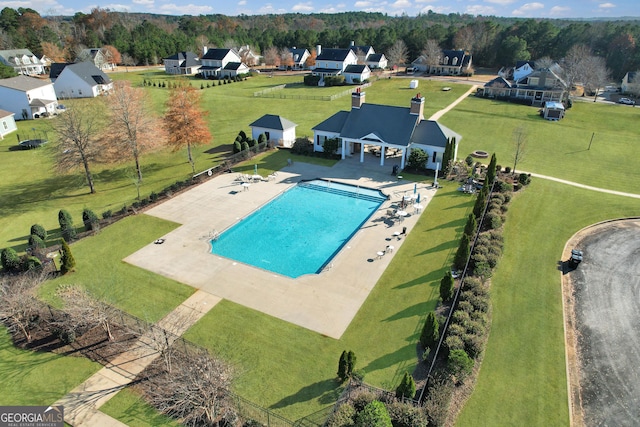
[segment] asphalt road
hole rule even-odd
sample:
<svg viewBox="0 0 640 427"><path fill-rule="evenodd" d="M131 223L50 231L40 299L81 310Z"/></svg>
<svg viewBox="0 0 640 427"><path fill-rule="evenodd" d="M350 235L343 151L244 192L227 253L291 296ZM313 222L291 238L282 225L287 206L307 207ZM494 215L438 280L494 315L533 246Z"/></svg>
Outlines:
<svg viewBox="0 0 640 427"><path fill-rule="evenodd" d="M574 289L574 305L578 344L578 352L583 418L586 426L640 426L640 221L624 221L597 228L594 233L587 233L578 243L584 254L584 260L575 271L568 272Z"/></svg>

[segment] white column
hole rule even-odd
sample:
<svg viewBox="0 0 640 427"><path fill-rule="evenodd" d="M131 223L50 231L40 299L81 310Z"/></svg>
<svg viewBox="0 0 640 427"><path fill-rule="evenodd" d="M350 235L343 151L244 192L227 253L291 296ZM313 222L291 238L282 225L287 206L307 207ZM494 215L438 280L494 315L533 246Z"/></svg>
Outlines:
<svg viewBox="0 0 640 427"><path fill-rule="evenodd" d="M345 154L346 152L346 142L343 138L342 140L342 150L341 159L343 159L344 160L346 156Z"/></svg>
<svg viewBox="0 0 640 427"><path fill-rule="evenodd" d="M404 147L402 150L401 161L400 170L404 169L405 165L405 160L406 150Z"/></svg>
<svg viewBox="0 0 640 427"><path fill-rule="evenodd" d="M365 145L366 144L362 143L360 145L360 162L363 163L364 161L364 156L365 150L364 152Z"/></svg>
<svg viewBox="0 0 640 427"><path fill-rule="evenodd" d="M382 166L384 165L385 151L385 147L383 146L381 146L380 155L381 153L380 159L381 157L380 164Z"/></svg>

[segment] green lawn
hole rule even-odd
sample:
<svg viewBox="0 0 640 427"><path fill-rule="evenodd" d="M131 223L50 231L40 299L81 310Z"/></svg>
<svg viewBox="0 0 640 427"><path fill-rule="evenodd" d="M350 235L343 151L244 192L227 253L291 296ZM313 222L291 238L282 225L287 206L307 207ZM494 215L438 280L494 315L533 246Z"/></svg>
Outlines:
<svg viewBox="0 0 640 427"><path fill-rule="evenodd" d="M48 406L64 396L70 391L100 369L103 367L83 357L60 356L52 353L27 351L21 350L14 347L10 336L5 328L0 328L0 390L0 405L27 405Z"/></svg>
<svg viewBox="0 0 640 427"><path fill-rule="evenodd" d="M638 215L638 199L619 197L580 189L535 178L531 185L512 201L505 227L505 244L504 253L492 282L493 322L487 349L475 391L456 424L460 426L531 426L568 425L567 382L566 374L560 275L558 264L566 241L581 228L605 219Z"/></svg>
<svg viewBox="0 0 640 427"><path fill-rule="evenodd" d="M123 389L101 407L100 411L124 423L130 427L179 427L181 424L159 413L152 407L140 396L129 389Z"/></svg>
<svg viewBox="0 0 640 427"><path fill-rule="evenodd" d="M464 218L474 202L472 197L457 192L454 183L445 183L446 187L432 200L409 236L341 339L335 340L227 301L221 302L186 334L186 338L205 346L234 365L237 372L236 391L242 396L269 408L290 419L296 419L331 405L339 394L339 385L336 381L337 363L342 350L353 350L357 356L357 368L364 371L366 381L373 385L394 389L399 383L404 372L412 372L416 365L416 345L421 327L428 311L433 309L437 300L439 282L449 264L448 260L458 246L457 240L465 224Z"/></svg>

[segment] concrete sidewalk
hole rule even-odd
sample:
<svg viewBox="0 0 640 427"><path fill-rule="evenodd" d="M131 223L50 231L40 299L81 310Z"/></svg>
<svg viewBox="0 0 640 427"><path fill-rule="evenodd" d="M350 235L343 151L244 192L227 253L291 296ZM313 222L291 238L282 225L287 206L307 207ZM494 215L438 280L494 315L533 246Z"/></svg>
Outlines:
<svg viewBox="0 0 640 427"><path fill-rule="evenodd" d="M98 409L135 379L137 375L161 355L150 337L145 335L139 338L128 351L122 354L52 405L64 405L65 422L73 426L100 427L123 426L126 425L102 413ZM168 344L172 343L220 301L220 299L206 292L197 291L174 310L158 322L157 326L171 333L168 337Z"/></svg>

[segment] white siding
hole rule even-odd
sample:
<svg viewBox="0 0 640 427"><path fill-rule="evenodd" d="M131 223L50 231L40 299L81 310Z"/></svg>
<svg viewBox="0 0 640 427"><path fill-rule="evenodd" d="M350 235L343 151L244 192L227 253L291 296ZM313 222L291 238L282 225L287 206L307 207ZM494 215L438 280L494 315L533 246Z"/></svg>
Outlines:
<svg viewBox="0 0 640 427"><path fill-rule="evenodd" d="M3 139L5 135L6 135L17 130L17 126L13 115L11 115L1 118L0 119L0 139Z"/></svg>
<svg viewBox="0 0 640 427"><path fill-rule="evenodd" d="M58 98L58 99L83 98L96 97L99 93L99 88L97 84L93 86L89 84L67 68L65 68L56 79L54 84L55 92Z"/></svg>

